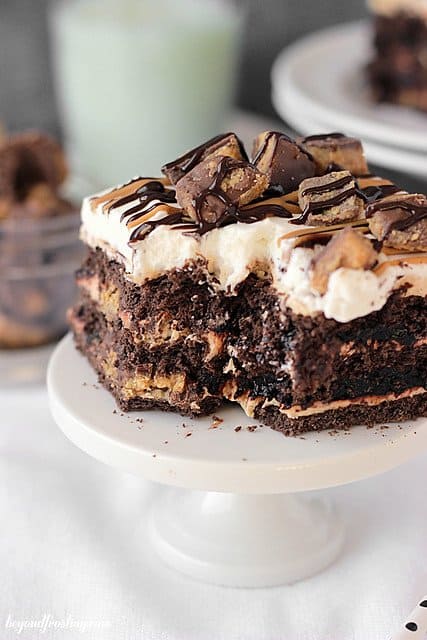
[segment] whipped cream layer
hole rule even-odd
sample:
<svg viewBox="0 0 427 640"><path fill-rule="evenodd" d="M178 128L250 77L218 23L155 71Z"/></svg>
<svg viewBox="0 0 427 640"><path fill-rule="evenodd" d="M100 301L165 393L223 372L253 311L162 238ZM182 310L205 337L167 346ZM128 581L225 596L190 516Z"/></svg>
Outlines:
<svg viewBox="0 0 427 640"><path fill-rule="evenodd" d="M215 228L202 235L177 225L155 225L141 240L131 240L136 224L146 219L152 224L168 215L181 211L177 204L152 201L146 211L141 210L135 224L129 222L129 212L139 203L139 196L132 197L131 186L133 182L116 189L126 195L124 205L110 207L114 191L106 191L83 200L81 235L83 241L93 249L100 248L111 258L121 262L129 279L139 284L162 275L173 269L182 269L194 263L202 264L215 280L215 286L232 295L238 285L246 279L250 273L271 277L274 286L286 305L296 313L310 316L320 311L328 318L341 322L347 322L382 308L393 291L408 284L405 294L427 295L427 254L379 255L379 265L373 270L339 268L330 275L326 293L322 295L310 286L310 267L312 259L321 247L308 248L296 246L300 235L305 230L318 233L318 227L294 224L288 219L272 216L250 224L238 222L221 228Z"/></svg>

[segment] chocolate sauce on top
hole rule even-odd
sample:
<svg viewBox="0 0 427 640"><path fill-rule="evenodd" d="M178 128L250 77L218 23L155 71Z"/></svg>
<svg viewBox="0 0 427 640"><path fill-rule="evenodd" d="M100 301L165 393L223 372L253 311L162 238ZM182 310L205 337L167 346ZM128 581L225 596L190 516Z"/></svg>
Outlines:
<svg viewBox="0 0 427 640"><path fill-rule="evenodd" d="M317 202L312 202L307 205L304 210L301 216L295 219L291 220L291 224L305 224L307 221L310 214L320 214L324 210L331 207L336 206L348 198L356 193L355 187L352 187L328 199Z"/></svg>
<svg viewBox="0 0 427 640"><path fill-rule="evenodd" d="M319 214L324 210L339 204L356 193L356 187L354 186L335 195L328 199L317 201L312 201L307 204L301 215L290 222L293 224L305 224L307 221L310 214ZM309 194L319 194L331 192L344 187L352 182L355 179L350 175L332 181L322 185L317 185L304 189L302 193L303 196Z"/></svg>
<svg viewBox="0 0 427 640"><path fill-rule="evenodd" d="M212 229L222 227L237 222L241 222L249 224L260 220L270 215L287 218L293 217L286 208L276 204L268 204L262 199L257 200L260 204L241 206L232 201L229 197L221 188L222 181L225 177L231 162L234 168L247 166L245 162L238 162L231 158L225 156L219 163L212 182L193 200L200 236ZM209 210L205 208L209 202Z"/></svg>
<svg viewBox="0 0 427 640"><path fill-rule="evenodd" d="M356 185L356 191L358 196L362 198L364 202L368 205L377 201L383 198L395 194L401 190L394 184L380 185L372 185L362 188L361 189L357 183Z"/></svg>
<svg viewBox="0 0 427 640"><path fill-rule="evenodd" d="M186 174L202 161L205 153L209 149L213 147L212 151L214 151L216 147L220 147L219 143L226 140L229 137L235 135L231 132L222 134L217 135L201 145L187 152L175 160L166 164L162 167L162 171L164 172L171 168L179 167L185 175ZM242 157L247 160L247 155L243 145L239 138L235 136L237 140Z"/></svg>
<svg viewBox="0 0 427 640"><path fill-rule="evenodd" d="M422 205L405 200L384 200L370 204L366 209L366 217L369 218L373 216L376 212L394 210L398 209L402 210L408 214L407 216L397 220L391 221L387 227L383 236L383 240L387 239L393 231L403 231L411 227L422 220L427 218L427 198Z"/></svg>
<svg viewBox="0 0 427 640"><path fill-rule="evenodd" d="M294 141L287 135L281 132L275 131L269 131L266 135L264 139L262 144L256 153L251 163L256 164L265 152L272 137L276 137L276 146L279 139L283 139L289 142L294 144Z"/></svg>
<svg viewBox="0 0 427 640"><path fill-rule="evenodd" d="M349 175L324 184L317 185L303 189L301 195L304 196L310 194L319 194L325 193L341 188L345 186L353 181L353 176Z"/></svg>
<svg viewBox="0 0 427 640"><path fill-rule="evenodd" d="M159 226L166 225L172 226L182 222L183 218L182 212L178 211L176 213L172 213L160 219L156 220L147 220L133 229L130 235L129 244L142 240L147 235L155 228Z"/></svg>

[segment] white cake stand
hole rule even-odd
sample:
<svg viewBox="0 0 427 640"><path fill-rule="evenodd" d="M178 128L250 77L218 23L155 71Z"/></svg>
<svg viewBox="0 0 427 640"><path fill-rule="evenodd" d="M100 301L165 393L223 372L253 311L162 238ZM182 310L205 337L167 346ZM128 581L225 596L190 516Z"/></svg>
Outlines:
<svg viewBox="0 0 427 640"><path fill-rule="evenodd" d="M386 428L355 427L350 432L306 434L303 438L288 438L266 427L252 428L258 424L237 408L226 408L219 413L222 423L210 418L188 419L175 414L156 411L124 414L118 410L112 397L97 384L96 377L84 358L76 352L69 335L56 348L48 369L48 389L53 416L65 435L76 445L95 458L116 468L165 484L186 489L165 490L165 495L158 500L149 518L149 526L152 542L165 562L188 575L204 581L231 586L258 587L291 583L314 574L329 565L340 552L343 539L343 527L333 508L319 496L295 495L300 492L344 484L386 471L410 459L427 448L427 420L423 419Z"/></svg>

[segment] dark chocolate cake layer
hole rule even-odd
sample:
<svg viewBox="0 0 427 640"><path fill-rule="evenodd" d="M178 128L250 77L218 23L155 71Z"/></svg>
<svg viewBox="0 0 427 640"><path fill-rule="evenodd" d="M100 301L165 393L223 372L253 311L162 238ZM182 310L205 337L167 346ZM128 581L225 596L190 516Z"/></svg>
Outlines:
<svg viewBox="0 0 427 640"><path fill-rule="evenodd" d="M120 320L111 322L92 304L83 299L81 304L76 306L69 317L76 344L80 351L86 355L97 372L100 380L112 393L123 410L135 410L154 407L172 410L178 410L185 415L200 415L209 414L217 408L222 400L220 385L222 368L216 369L214 365L202 367L203 360L196 345L188 347L180 343L167 349L148 349L143 345L135 344L129 331L123 328Z"/></svg>
<svg viewBox="0 0 427 640"><path fill-rule="evenodd" d="M392 295L382 309L347 323L340 323L321 314L310 317L296 314L287 309L268 282L258 280L251 275L239 291L241 302L236 332L231 341L234 367L239 371L237 377L240 391L255 389L250 395L255 397L257 387L261 390L260 395L280 398L280 402L307 406L317 400L325 401L362 396L364 394L384 394L388 391L399 393L410 387L427 386L427 300L419 296L402 296L402 292ZM254 309L270 317L268 322L254 321ZM286 364L283 361L283 353L287 354Z"/></svg>
<svg viewBox="0 0 427 640"><path fill-rule="evenodd" d="M281 413L273 407L267 407L255 410L255 417L263 423L287 435L298 435L308 431L319 431L327 429L332 432L346 429L352 426L361 425L373 426L391 422L399 422L414 419L421 416L427 416L427 392L416 396L385 402L375 406L360 404L339 409L334 409L322 412L318 414L292 419Z"/></svg>

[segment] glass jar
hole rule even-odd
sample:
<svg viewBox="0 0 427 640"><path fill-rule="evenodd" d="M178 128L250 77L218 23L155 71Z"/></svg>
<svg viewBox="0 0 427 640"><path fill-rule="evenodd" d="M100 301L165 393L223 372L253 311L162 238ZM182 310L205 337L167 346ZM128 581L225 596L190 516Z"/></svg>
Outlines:
<svg viewBox="0 0 427 640"><path fill-rule="evenodd" d="M37 361L36 348L55 341L67 331L66 310L73 302L75 294L74 273L82 260L83 246L78 238L79 218L78 211L47 218L36 219L10 218L0 222L0 371L4 382L15 378L14 363L18 366L19 372L18 377L33 377L33 374L26 376L21 373L26 361Z"/></svg>

